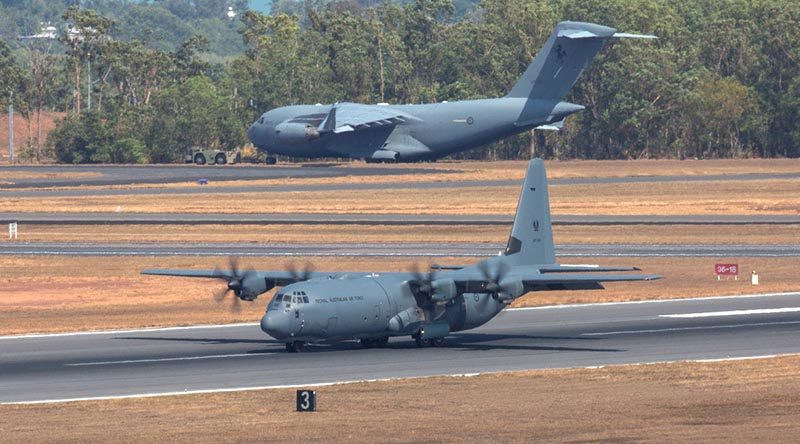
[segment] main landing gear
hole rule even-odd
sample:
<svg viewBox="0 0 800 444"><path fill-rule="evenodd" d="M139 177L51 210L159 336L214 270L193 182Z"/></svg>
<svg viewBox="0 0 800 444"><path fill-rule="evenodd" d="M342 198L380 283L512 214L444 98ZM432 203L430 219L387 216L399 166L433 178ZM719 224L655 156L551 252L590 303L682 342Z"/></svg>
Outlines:
<svg viewBox="0 0 800 444"><path fill-rule="evenodd" d="M411 336L416 342L417 347L422 347L426 345L433 347L437 347L443 345L445 337L440 337L428 339L423 339L421 333L418 332Z"/></svg>
<svg viewBox="0 0 800 444"><path fill-rule="evenodd" d="M296 353L304 350L305 348L305 342L301 341L293 341L291 342L287 342L285 348L286 346L286 351L289 353Z"/></svg>

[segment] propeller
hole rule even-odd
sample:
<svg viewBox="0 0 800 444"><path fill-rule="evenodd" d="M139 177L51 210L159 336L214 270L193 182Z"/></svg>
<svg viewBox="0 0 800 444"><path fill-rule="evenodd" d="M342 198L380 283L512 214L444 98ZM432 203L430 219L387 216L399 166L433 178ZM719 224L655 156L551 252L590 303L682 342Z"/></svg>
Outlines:
<svg viewBox="0 0 800 444"><path fill-rule="evenodd" d="M428 300L434 291L433 285L436 275L436 270L432 268L429 269L428 273L423 273L419 270L419 266L415 263L411 267L409 271L413 275L413 279L408 281L413 291L415 294L422 294L426 295Z"/></svg>
<svg viewBox="0 0 800 444"><path fill-rule="evenodd" d="M295 263L286 263L286 269L287 271L295 282L307 281L313 276L314 267L311 262L306 262L305 266L301 272L298 272Z"/></svg>
<svg viewBox="0 0 800 444"><path fill-rule="evenodd" d="M227 282L227 287L214 294L214 299L217 303L221 303L231 292L234 294L231 305L231 312L237 313L241 310L240 301L244 299L247 300L252 300L247 288L244 286L244 282L257 273L251 268L243 272L240 270L237 257L233 256L229 258L229 270L221 272L218 268L214 270L213 277Z"/></svg>
<svg viewBox="0 0 800 444"><path fill-rule="evenodd" d="M493 274L491 273L487 262L479 262L478 267L482 274L485 282L486 282L484 289L496 297L498 293L504 290L503 286L500 283L508 272L510 267L504 262L498 262L497 266Z"/></svg>

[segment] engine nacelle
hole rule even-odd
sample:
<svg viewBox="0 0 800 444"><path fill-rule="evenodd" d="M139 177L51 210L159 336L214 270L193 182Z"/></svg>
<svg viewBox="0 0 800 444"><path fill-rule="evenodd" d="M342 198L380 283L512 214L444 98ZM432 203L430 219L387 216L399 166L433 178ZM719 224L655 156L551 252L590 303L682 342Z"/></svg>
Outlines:
<svg viewBox="0 0 800 444"><path fill-rule="evenodd" d="M521 280L505 280L500 283L500 285L503 290L499 292L497 296L500 301L507 302L517 298L524 294L524 286Z"/></svg>
<svg viewBox="0 0 800 444"><path fill-rule="evenodd" d="M436 302L445 302L457 297L457 288L453 279L439 279L432 282L431 285L433 292L431 299Z"/></svg>
<svg viewBox="0 0 800 444"><path fill-rule="evenodd" d="M420 324L424 321L424 315L421 309L414 307L402 311L390 319L388 325L390 331L397 332L411 331L417 329Z"/></svg>
<svg viewBox="0 0 800 444"><path fill-rule="evenodd" d="M278 144L300 144L317 139L320 137L318 130L310 124L286 121L279 124L275 127L275 137Z"/></svg>
<svg viewBox="0 0 800 444"><path fill-rule="evenodd" d="M241 288L235 293L238 297L244 300L249 301L255 300L260 295L274 288L274 285L268 285L265 279L256 274L241 282Z"/></svg>

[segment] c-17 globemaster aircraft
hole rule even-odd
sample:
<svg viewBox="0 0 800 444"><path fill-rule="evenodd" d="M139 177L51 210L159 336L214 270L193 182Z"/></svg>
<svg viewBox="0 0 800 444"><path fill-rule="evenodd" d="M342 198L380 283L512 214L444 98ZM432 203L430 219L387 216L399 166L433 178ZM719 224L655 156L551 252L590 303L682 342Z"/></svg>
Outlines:
<svg viewBox="0 0 800 444"><path fill-rule="evenodd" d="M235 307L239 300L254 301L259 295L277 287L282 287L268 304L260 325L265 333L285 343L287 351L296 352L307 344L357 339L366 347L385 346L392 336L410 336L419 344L439 345L449 333L475 328L486 323L517 298L531 291L603 289L602 282L658 280L658 275L607 273L638 271L638 268L557 264L555 259L547 185L543 161L535 158L529 164L507 247L501 255L483 260L471 266L438 268L424 274L417 271L377 273L304 271L301 275L292 269L287 271L240 271L233 260L229 271L173 270L156 269L146 270L142 274L224 279L228 287L218 300L233 291Z"/></svg>
<svg viewBox="0 0 800 444"><path fill-rule="evenodd" d="M533 128L559 130L568 115L583 110L584 106L561 101L607 39L613 37L656 38L652 36L618 33L615 29L595 24L576 22L560 22L542 49L507 95L501 98L412 105L337 103L333 105L299 105L276 108L263 114L248 130L248 138L259 149L269 153L268 163L274 163L276 154L302 158L343 157L363 159L370 161L407 161L430 160L490 143Z"/></svg>

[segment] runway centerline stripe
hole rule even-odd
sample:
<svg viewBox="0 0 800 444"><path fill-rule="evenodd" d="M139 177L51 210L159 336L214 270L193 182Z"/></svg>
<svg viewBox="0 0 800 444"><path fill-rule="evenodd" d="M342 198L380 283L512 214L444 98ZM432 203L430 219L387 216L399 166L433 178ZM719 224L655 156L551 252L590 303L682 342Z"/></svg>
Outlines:
<svg viewBox="0 0 800 444"><path fill-rule="evenodd" d="M118 365L127 364L148 363L165 362L202 360L209 359L219 359L243 357L251 357L273 355L277 353L239 353L241 354L211 355L186 357L164 358L129 360L109 361L89 362L65 364L65 366L71 367L90 366Z"/></svg>
<svg viewBox="0 0 800 444"><path fill-rule="evenodd" d="M680 327L656 329L629 330L617 331L601 332L581 333L580 336L601 336L624 335L637 334L656 333L682 331L702 330L725 329L764 326L793 325L800 324L800 321L782 321L780 322L773 322L751 323L725 325L707 326Z"/></svg>
<svg viewBox="0 0 800 444"><path fill-rule="evenodd" d="M758 309L736 310L727 311L705 312L694 313L674 314L659 315L660 318L695 318L718 317L739 316L759 314L795 313L796 312L800 312L800 307L786 307L784 308Z"/></svg>

